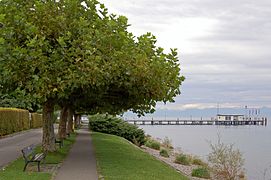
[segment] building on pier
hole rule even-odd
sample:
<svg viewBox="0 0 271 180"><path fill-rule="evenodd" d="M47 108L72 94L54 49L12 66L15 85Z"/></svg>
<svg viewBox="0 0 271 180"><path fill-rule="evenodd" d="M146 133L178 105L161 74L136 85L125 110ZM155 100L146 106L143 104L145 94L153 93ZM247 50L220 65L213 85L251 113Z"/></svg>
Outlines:
<svg viewBox="0 0 271 180"><path fill-rule="evenodd" d="M226 114L228 115L224 114L217 114L216 120L221 121L240 121L245 120L245 116L244 115L236 114L232 115L234 114Z"/></svg>

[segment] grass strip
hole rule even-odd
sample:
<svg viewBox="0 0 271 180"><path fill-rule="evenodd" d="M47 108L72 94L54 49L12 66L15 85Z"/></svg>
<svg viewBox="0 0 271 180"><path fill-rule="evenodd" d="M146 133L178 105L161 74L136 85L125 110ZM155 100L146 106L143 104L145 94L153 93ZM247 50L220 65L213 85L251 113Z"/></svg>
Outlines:
<svg viewBox="0 0 271 180"><path fill-rule="evenodd" d="M31 172L26 170L26 172L23 172L23 168L25 164L24 159L21 157L11 163L6 167L2 170L0 170L0 179L3 180L32 180L50 180L52 177L53 173L49 173L43 172L42 171L43 164L41 164L41 172ZM45 159L45 164L58 164L62 162L68 154L71 147L74 142L75 142L76 134L71 134L71 136L65 140L64 141L64 145L62 148L58 148L56 152L50 153L48 153ZM38 146L36 149L37 152L41 152L41 146ZM29 163L34 165L36 170L37 168L37 163Z"/></svg>
<svg viewBox="0 0 271 180"><path fill-rule="evenodd" d="M92 136L94 147L95 147L98 170L100 175L106 180L166 180L188 180L188 178L183 175L179 173L174 169L166 164L156 159L150 155L142 151L138 148L133 145L126 140L117 136L111 135L95 132L93 132L91 136Z"/></svg>

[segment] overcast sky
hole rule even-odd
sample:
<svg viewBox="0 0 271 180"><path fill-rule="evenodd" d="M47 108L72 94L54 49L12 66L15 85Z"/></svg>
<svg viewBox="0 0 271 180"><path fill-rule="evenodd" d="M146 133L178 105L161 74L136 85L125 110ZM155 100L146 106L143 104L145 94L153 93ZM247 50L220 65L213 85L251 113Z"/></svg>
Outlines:
<svg viewBox="0 0 271 180"><path fill-rule="evenodd" d="M178 48L180 64L181 64L181 74L187 77L181 88L182 94L176 98L175 104L160 105L156 108L179 109L200 108L209 108L216 107L218 102L221 107L242 107L246 106L256 108L265 106L271 108L271 7L271 0L172 0L168 1L164 0L102 0L111 13L128 17L129 23L132 26L128 29L137 36L147 32L152 32L158 39L157 45L166 49L173 48Z"/></svg>

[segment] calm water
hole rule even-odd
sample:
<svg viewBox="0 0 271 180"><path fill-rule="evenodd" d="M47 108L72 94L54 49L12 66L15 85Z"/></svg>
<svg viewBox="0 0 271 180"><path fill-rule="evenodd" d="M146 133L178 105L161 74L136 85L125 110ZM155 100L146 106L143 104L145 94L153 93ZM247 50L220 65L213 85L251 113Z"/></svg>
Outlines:
<svg viewBox="0 0 271 180"><path fill-rule="evenodd" d="M249 180L271 180L271 125L269 121L269 125L265 126L233 126L229 127L221 126L183 126L179 125L161 126L140 126L146 133L158 138L164 139L167 135L172 141L172 144L176 147L181 148L181 150L187 153L194 154L206 159L208 154L211 151L208 141L211 141L212 143L216 143L218 138L218 134L220 134L222 142L227 143L234 143L235 147L238 148L242 152L245 159L245 167L247 176Z"/></svg>

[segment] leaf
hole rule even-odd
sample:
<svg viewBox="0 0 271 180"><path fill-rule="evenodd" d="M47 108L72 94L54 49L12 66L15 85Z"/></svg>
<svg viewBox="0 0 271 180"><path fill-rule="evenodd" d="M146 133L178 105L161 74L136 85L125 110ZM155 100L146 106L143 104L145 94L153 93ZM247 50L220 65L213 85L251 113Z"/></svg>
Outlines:
<svg viewBox="0 0 271 180"><path fill-rule="evenodd" d="M104 4L100 4L100 8L103 9L105 8L105 5Z"/></svg>
<svg viewBox="0 0 271 180"><path fill-rule="evenodd" d="M61 47L66 47L67 46L63 37L59 37L57 40Z"/></svg>

